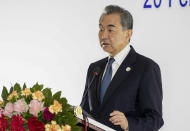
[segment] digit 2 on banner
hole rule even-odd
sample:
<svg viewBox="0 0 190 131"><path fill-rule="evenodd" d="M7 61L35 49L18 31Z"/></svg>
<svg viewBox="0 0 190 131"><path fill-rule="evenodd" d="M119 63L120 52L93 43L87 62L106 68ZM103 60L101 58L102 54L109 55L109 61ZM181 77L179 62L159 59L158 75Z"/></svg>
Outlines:
<svg viewBox="0 0 190 131"><path fill-rule="evenodd" d="M158 8L161 6L162 0L154 0L154 5L157 9ZM150 0L146 0L144 4L144 8L152 8L152 5L148 3L149 1Z"/></svg>

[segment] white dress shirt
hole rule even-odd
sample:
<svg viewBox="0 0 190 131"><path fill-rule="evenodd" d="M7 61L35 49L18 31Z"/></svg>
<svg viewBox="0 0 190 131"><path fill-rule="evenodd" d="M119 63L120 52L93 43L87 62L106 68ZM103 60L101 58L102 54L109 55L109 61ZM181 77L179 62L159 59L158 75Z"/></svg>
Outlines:
<svg viewBox="0 0 190 131"><path fill-rule="evenodd" d="M120 51L116 56L114 56L115 61L112 63L112 77L111 80L113 78L119 67L125 58L128 54L130 50L130 45L128 44L125 48ZM106 64L106 68L105 68L103 76L104 76L105 72L107 68L107 66ZM111 57L110 55L108 59Z"/></svg>

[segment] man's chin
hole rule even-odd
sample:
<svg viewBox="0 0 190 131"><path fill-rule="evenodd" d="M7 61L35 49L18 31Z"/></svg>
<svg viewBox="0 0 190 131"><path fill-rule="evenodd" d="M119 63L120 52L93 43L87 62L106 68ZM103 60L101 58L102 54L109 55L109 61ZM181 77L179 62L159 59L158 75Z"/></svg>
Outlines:
<svg viewBox="0 0 190 131"><path fill-rule="evenodd" d="M112 55L112 50L104 48L103 49L104 51L110 55Z"/></svg>
<svg viewBox="0 0 190 131"><path fill-rule="evenodd" d="M112 51L108 48L103 48L103 49L105 52L110 53Z"/></svg>

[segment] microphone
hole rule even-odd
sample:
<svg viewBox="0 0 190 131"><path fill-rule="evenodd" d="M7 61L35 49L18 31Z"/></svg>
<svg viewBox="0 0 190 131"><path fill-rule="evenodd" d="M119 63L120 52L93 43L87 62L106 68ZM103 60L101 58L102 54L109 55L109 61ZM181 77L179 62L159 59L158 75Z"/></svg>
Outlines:
<svg viewBox="0 0 190 131"><path fill-rule="evenodd" d="M84 100L84 99L86 96L90 87L91 87L91 85L95 79L97 75L98 77L99 74L101 69L99 68L101 67L96 67L94 70L92 79L89 85L84 93L82 100L81 105L83 108Z"/></svg>

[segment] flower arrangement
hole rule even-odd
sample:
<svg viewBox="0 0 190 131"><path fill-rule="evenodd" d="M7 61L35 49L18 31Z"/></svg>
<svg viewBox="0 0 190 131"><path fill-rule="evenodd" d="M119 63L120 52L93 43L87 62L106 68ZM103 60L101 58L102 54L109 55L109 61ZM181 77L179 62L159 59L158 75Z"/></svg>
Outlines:
<svg viewBox="0 0 190 131"><path fill-rule="evenodd" d="M22 88L17 82L13 87L10 88L9 92L6 87L3 87L2 94L2 96L1 94L3 100L0 100L0 131L7 131L5 130L14 131L45 131L79 131L82 129L81 128L77 126L77 120L75 116L74 115L75 112L67 102L67 99L63 97L62 99L61 95L61 91L59 91L53 95L50 88L47 88L43 89L43 85L39 85L37 82L32 88L27 88L25 83Z"/></svg>

